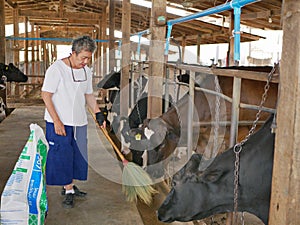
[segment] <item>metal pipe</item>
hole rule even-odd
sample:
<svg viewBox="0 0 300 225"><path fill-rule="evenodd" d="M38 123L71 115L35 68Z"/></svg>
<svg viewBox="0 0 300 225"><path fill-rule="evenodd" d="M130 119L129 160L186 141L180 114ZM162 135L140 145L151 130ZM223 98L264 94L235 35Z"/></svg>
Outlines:
<svg viewBox="0 0 300 225"><path fill-rule="evenodd" d="M233 32L234 40L234 59L235 61L239 61L240 59L240 24L241 8L239 7L234 7L234 34Z"/></svg>
<svg viewBox="0 0 300 225"><path fill-rule="evenodd" d="M197 13L182 17L170 20L167 21L168 30L166 43L165 54L166 55L168 54L170 37L171 35L172 25L179 23L186 22L197 18L206 16L210 15L237 8L237 13L240 12L241 7L246 6L244 5L249 4L260 1L261 0L231 0L233 1L214 7L208 9ZM239 27L235 27L236 32L238 30L239 32ZM237 20L240 21L240 19ZM235 49L238 50L240 49Z"/></svg>
<svg viewBox="0 0 300 225"><path fill-rule="evenodd" d="M214 7L208 9L197 13L182 17L170 20L167 21L167 25L173 25L178 23L185 22L201 17L207 16L213 14L219 13L225 11L230 10L236 7L239 8L240 8L248 4L260 1L261 0L232 0L232 1L218 6Z"/></svg>
<svg viewBox="0 0 300 225"><path fill-rule="evenodd" d="M190 72L189 87L189 93L190 97L188 101L188 109L187 128L188 129L187 136L187 155L188 159L191 157L193 149L193 134L194 112L194 96L195 78L195 72L193 71ZM185 133L184 135L186 135Z"/></svg>

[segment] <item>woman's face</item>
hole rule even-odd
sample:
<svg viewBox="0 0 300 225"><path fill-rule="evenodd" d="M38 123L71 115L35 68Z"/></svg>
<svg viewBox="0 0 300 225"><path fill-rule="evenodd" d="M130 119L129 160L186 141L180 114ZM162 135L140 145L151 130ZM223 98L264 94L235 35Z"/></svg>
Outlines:
<svg viewBox="0 0 300 225"><path fill-rule="evenodd" d="M73 62L74 63L73 67L79 69L79 68L83 68L84 66L88 64L92 57L92 52L82 50L79 54L76 54L76 51L72 52Z"/></svg>

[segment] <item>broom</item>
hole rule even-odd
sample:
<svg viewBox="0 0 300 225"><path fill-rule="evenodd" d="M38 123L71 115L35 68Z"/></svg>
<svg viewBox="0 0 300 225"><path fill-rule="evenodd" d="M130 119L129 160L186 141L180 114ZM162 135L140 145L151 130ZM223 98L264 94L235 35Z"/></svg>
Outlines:
<svg viewBox="0 0 300 225"><path fill-rule="evenodd" d="M94 120L98 127L103 133L106 138L110 143L121 160L124 166L122 176L122 192L126 195L127 201L131 202L136 201L138 197L142 200L145 204L150 205L152 201L152 194L158 193L151 185L152 181L148 173L139 166L132 162L128 162L123 155L109 135L106 129L101 127L96 120L94 113L89 110Z"/></svg>

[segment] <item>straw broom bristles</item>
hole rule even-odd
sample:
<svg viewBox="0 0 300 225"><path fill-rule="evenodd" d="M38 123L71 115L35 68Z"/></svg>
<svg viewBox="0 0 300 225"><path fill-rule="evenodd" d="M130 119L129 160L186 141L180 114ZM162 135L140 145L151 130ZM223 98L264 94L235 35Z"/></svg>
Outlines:
<svg viewBox="0 0 300 225"><path fill-rule="evenodd" d="M137 200L138 196L140 200L141 200L146 203L144 204L150 205L152 201L152 195L158 192L151 186L152 181L150 177L146 171L145 171L139 166L131 162L128 162L127 165L124 165L122 179L123 187L122 185L122 190L123 192L126 196L128 201L132 202Z"/></svg>
<svg viewBox="0 0 300 225"><path fill-rule="evenodd" d="M152 180L148 173L139 166L132 162L128 162L113 141L107 132L105 128L100 127L96 120L95 115L89 110L94 120L98 126L102 131L104 135L113 147L116 152L120 158L124 166L122 176L122 192L126 195L127 201L131 202L136 201L138 197L142 201L146 203L144 204L150 205L152 201L152 195L158 192L151 186Z"/></svg>

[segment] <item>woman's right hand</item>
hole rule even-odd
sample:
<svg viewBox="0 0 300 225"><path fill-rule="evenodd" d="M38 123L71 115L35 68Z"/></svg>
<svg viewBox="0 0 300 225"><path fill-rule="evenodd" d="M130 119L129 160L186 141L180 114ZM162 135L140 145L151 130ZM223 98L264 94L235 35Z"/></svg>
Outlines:
<svg viewBox="0 0 300 225"><path fill-rule="evenodd" d="M61 121L62 120L58 120L54 122L54 126L55 132L56 134L62 136L66 136L66 133L64 125Z"/></svg>

